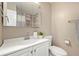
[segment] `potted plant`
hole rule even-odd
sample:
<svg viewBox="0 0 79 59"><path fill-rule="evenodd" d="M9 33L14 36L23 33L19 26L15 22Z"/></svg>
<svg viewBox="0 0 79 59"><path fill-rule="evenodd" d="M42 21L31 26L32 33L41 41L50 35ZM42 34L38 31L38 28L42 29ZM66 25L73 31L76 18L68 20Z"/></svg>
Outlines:
<svg viewBox="0 0 79 59"><path fill-rule="evenodd" d="M43 33L42 32L38 32L38 36L39 38L43 38Z"/></svg>

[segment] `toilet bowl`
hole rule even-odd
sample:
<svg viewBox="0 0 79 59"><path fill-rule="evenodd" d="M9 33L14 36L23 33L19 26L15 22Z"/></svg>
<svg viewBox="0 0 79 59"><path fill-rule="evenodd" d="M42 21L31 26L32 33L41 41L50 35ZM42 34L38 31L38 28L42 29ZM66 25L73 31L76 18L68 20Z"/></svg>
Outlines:
<svg viewBox="0 0 79 59"><path fill-rule="evenodd" d="M47 36L44 38L49 39L50 43L49 54L51 56L66 56L67 54L67 52L63 49L59 47L52 45L54 46L51 46L52 38L53 40L52 36Z"/></svg>
<svg viewBox="0 0 79 59"><path fill-rule="evenodd" d="M67 56L67 52L63 49L59 47L55 46L50 46L49 50L51 51L49 52L50 56Z"/></svg>

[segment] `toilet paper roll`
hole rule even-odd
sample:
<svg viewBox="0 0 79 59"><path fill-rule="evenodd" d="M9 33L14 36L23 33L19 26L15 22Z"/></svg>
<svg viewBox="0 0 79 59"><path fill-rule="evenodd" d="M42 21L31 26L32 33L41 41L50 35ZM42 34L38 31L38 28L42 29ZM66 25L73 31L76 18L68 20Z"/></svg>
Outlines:
<svg viewBox="0 0 79 59"><path fill-rule="evenodd" d="M69 45L70 43L70 41L69 40L65 40L65 44Z"/></svg>

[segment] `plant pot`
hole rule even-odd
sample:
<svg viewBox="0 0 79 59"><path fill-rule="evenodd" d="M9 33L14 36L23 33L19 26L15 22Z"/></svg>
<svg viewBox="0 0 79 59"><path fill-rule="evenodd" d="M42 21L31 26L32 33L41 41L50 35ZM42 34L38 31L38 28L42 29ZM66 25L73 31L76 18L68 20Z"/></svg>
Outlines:
<svg viewBox="0 0 79 59"><path fill-rule="evenodd" d="M44 37L41 35L39 35L38 38L41 39Z"/></svg>

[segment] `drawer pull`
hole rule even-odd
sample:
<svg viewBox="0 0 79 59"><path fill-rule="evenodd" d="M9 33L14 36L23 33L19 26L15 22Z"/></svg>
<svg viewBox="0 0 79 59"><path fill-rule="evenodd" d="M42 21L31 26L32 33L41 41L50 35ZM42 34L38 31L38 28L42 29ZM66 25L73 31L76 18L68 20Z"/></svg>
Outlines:
<svg viewBox="0 0 79 59"><path fill-rule="evenodd" d="M31 55L33 52L34 51L31 51Z"/></svg>
<svg viewBox="0 0 79 59"><path fill-rule="evenodd" d="M36 49L33 51L36 52Z"/></svg>

